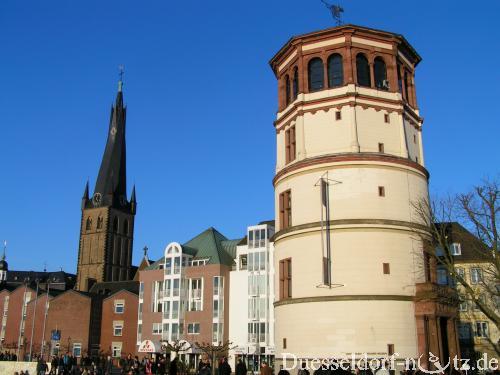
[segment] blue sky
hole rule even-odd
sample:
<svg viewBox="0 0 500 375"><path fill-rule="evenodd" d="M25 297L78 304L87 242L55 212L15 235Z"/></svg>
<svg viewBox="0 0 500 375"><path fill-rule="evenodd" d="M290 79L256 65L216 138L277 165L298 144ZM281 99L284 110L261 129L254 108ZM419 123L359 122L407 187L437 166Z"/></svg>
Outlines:
<svg viewBox="0 0 500 375"><path fill-rule="evenodd" d="M184 241L212 225L229 237L242 236L247 225L273 217L274 130L272 125L276 110L276 82L267 61L291 36L332 26L332 18L319 0L190 1L74 0L27 1L1 0L0 5L0 202L0 238L9 240L8 261L12 269L41 269L46 261L48 269L76 270L80 215L80 200L87 177L93 187L105 143L110 107L116 93L118 64L125 64L125 100L128 106L128 184L137 184L138 204L135 233L134 258L137 264L147 243L152 257L158 257L169 241ZM498 99L500 95L498 1L478 1L471 10L471 1L343 1L346 22L402 33L424 58L417 71L417 96L424 122L424 149L433 194L465 191L484 176L497 174L500 160L498 149Z"/></svg>

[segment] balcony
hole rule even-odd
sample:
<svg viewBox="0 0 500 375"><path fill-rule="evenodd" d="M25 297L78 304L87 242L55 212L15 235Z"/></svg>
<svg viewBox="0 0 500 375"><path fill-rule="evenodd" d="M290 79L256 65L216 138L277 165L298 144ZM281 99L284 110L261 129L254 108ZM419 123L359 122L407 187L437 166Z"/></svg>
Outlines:
<svg viewBox="0 0 500 375"><path fill-rule="evenodd" d="M459 304L459 298L456 290L446 285L441 285L429 282L416 284L416 294L415 298L416 306L416 315L435 314L456 315Z"/></svg>

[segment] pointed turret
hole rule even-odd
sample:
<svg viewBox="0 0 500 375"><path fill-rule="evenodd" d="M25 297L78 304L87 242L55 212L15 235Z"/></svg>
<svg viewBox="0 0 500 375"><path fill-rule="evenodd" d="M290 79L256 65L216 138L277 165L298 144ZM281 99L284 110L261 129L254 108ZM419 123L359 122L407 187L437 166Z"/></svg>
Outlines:
<svg viewBox="0 0 500 375"><path fill-rule="evenodd" d="M133 187L131 196L130 201L131 212L135 215L136 211L137 204L136 199L136 191L135 184Z"/></svg>
<svg viewBox="0 0 500 375"><path fill-rule="evenodd" d="M123 103L123 94L122 90L123 84L122 80L120 79L115 103L112 107L107 141L94 192L94 204L103 205L119 205L123 206L126 202L126 145L125 138L126 108Z"/></svg>
<svg viewBox="0 0 500 375"><path fill-rule="evenodd" d="M6 282L7 278L8 266L8 264L6 260L6 253L7 241L4 241L4 244L3 253L0 260L0 284Z"/></svg>
<svg viewBox="0 0 500 375"><path fill-rule="evenodd" d="M89 181L87 180L84 191L82 198L82 209L85 208L86 205L89 200Z"/></svg>

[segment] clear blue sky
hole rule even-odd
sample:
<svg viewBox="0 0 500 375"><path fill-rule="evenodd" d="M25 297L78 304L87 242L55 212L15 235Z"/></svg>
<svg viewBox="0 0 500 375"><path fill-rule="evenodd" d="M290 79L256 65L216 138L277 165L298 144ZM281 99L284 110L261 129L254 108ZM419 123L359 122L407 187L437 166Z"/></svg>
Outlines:
<svg viewBox="0 0 500 375"><path fill-rule="evenodd" d="M136 264L146 243L152 257L159 257L168 241L184 241L212 225L229 237L242 236L247 225L273 217L274 130L272 125L276 109L276 82L267 61L291 36L332 26L333 22L320 0L188 1L61 0L39 1L1 0L0 5L0 238L9 240L8 259L11 269L41 269L46 261L49 269L76 270L80 215L80 200L87 177L94 185L105 143L110 107L116 93L118 64L125 64L125 99L128 106L127 133L129 194L133 183L137 183L138 209L135 232L134 257ZM498 148L499 134L500 60L499 1L366 1L343 0L346 22L402 33L424 58L417 71L417 95L423 118L426 163L431 175L431 191L438 194L465 190L486 175L497 175L500 158Z"/></svg>

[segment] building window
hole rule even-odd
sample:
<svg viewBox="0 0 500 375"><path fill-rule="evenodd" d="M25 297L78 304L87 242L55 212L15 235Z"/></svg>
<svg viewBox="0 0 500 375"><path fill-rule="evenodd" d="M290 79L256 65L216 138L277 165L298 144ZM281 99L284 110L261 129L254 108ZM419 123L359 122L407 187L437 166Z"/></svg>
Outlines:
<svg viewBox="0 0 500 375"><path fill-rule="evenodd" d="M214 276L213 279L213 292L214 296L222 296L223 294L223 279L225 279L221 276Z"/></svg>
<svg viewBox="0 0 500 375"><path fill-rule="evenodd" d="M458 311L464 312L468 310L468 306L467 301L466 301L463 299L461 299L459 304L458 307Z"/></svg>
<svg viewBox="0 0 500 375"><path fill-rule="evenodd" d="M296 137L295 126L291 127L285 131L285 142L286 158L286 162L287 164L292 161L295 160L296 156Z"/></svg>
<svg viewBox="0 0 500 375"><path fill-rule="evenodd" d="M99 216L97 222L97 229L99 229L97 230L102 229L103 225L103 218Z"/></svg>
<svg viewBox="0 0 500 375"><path fill-rule="evenodd" d="M383 90L388 90L389 88L388 82L387 79L387 74L386 65L384 61L381 57L376 57L374 61L374 74L375 84L376 88Z"/></svg>
<svg viewBox="0 0 500 375"><path fill-rule="evenodd" d="M308 67L309 91L312 92L322 90L324 87L324 74L323 61L319 58L314 58L309 62Z"/></svg>
<svg viewBox="0 0 500 375"><path fill-rule="evenodd" d="M364 54L360 53L356 56L356 59L357 82L359 86L369 87L371 86L371 82L370 67L368 61L368 60Z"/></svg>
<svg viewBox="0 0 500 375"><path fill-rule="evenodd" d="M292 297L292 262L291 258L280 260L279 269L280 290L279 291L280 299L286 299Z"/></svg>
<svg viewBox="0 0 500 375"><path fill-rule="evenodd" d="M125 303L123 301L117 302L119 301L115 302L115 308L114 310L116 314L123 314L124 312L124 307Z"/></svg>
<svg viewBox="0 0 500 375"><path fill-rule="evenodd" d="M388 344L387 347L387 351L389 356L392 356L394 353L394 344Z"/></svg>
<svg viewBox="0 0 500 375"><path fill-rule="evenodd" d="M482 270L479 268L471 268L470 275L471 273L471 283L473 284L477 284L481 282L482 280Z"/></svg>
<svg viewBox="0 0 500 375"><path fill-rule="evenodd" d="M290 80L288 75L286 75L285 80L285 102L287 106L290 104Z"/></svg>
<svg viewBox="0 0 500 375"><path fill-rule="evenodd" d="M390 264L388 263L383 263L383 273L386 274L390 274Z"/></svg>
<svg viewBox="0 0 500 375"><path fill-rule="evenodd" d="M461 255L461 244L459 243L452 243L451 246L451 251L452 255L456 256Z"/></svg>
<svg viewBox="0 0 500 375"><path fill-rule="evenodd" d="M378 189L378 193L380 197L385 197L385 187L383 186L379 186Z"/></svg>
<svg viewBox="0 0 500 375"><path fill-rule="evenodd" d="M446 269L444 268L438 268L436 272L437 272L437 283L440 285L448 285L448 273Z"/></svg>
<svg viewBox="0 0 500 375"><path fill-rule="evenodd" d="M122 357L121 356L121 351L122 347L121 343L113 343L112 348L112 356L116 358Z"/></svg>
<svg viewBox="0 0 500 375"><path fill-rule="evenodd" d="M413 136L413 141L415 145L417 142L417 138L415 134Z"/></svg>
<svg viewBox="0 0 500 375"><path fill-rule="evenodd" d="M475 325L475 336L478 337L483 338L487 338L489 337L488 324L487 322L476 322Z"/></svg>
<svg viewBox="0 0 500 375"><path fill-rule="evenodd" d="M87 218L86 223L86 229L87 231L91 230L92 226L92 220L89 216L89 218Z"/></svg>
<svg viewBox="0 0 500 375"><path fill-rule="evenodd" d="M162 327L162 323L153 323L152 334L155 335L161 335L163 332Z"/></svg>
<svg viewBox="0 0 500 375"><path fill-rule="evenodd" d="M287 347L287 339L285 338L283 338L283 349L286 349Z"/></svg>
<svg viewBox="0 0 500 375"><path fill-rule="evenodd" d="M201 311L202 309L202 281L201 277L196 279L190 279L189 300L190 298L189 305L189 311Z"/></svg>
<svg viewBox="0 0 500 375"><path fill-rule="evenodd" d="M215 343L219 343L223 341L223 323L213 323L212 340Z"/></svg>
<svg viewBox="0 0 500 375"><path fill-rule="evenodd" d="M280 222L280 229L282 230L287 228L292 225L292 208L291 193L291 189L280 194L279 199Z"/></svg>
<svg viewBox="0 0 500 375"><path fill-rule="evenodd" d="M81 347L82 349L81 343L73 343L73 356L79 358L77 357L81 357Z"/></svg>
<svg viewBox="0 0 500 375"><path fill-rule="evenodd" d="M408 84L409 86L408 79L408 74L406 70L404 73L404 84L405 98L409 103L409 95Z"/></svg>
<svg viewBox="0 0 500 375"><path fill-rule="evenodd" d="M187 333L190 334L199 334L200 332L200 323L190 323L188 324Z"/></svg>
<svg viewBox="0 0 500 375"><path fill-rule="evenodd" d="M293 98L295 101L296 97L297 99L299 86L298 77L298 69L296 66L294 70L293 85Z"/></svg>
<svg viewBox="0 0 500 375"><path fill-rule="evenodd" d="M123 233L126 235L128 235L129 231L129 221L125 219L123 223Z"/></svg>
<svg viewBox="0 0 500 375"><path fill-rule="evenodd" d="M390 123L390 118L389 114L384 114L384 122L386 123Z"/></svg>
<svg viewBox="0 0 500 375"><path fill-rule="evenodd" d="M343 69L342 56L339 54L332 54L328 59L328 84L329 88L338 87L343 85Z"/></svg>
<svg viewBox="0 0 500 375"><path fill-rule="evenodd" d="M113 335L116 336L122 336L123 332L123 323L121 322L114 322L113 325Z"/></svg>
<svg viewBox="0 0 500 375"><path fill-rule="evenodd" d="M384 143L378 143L378 150L380 153L384 153Z"/></svg>
<svg viewBox="0 0 500 375"><path fill-rule="evenodd" d="M118 223L119 225L118 218L119 217L115 217L113 223L113 232L118 233L119 229Z"/></svg>
<svg viewBox="0 0 500 375"><path fill-rule="evenodd" d="M246 270L247 268L248 257L247 254L241 254L239 258L239 269L242 270Z"/></svg>
<svg viewBox="0 0 500 375"><path fill-rule="evenodd" d="M338 122L339 119L340 121L342 117L341 115L341 111L336 111L335 114L335 118Z"/></svg>

